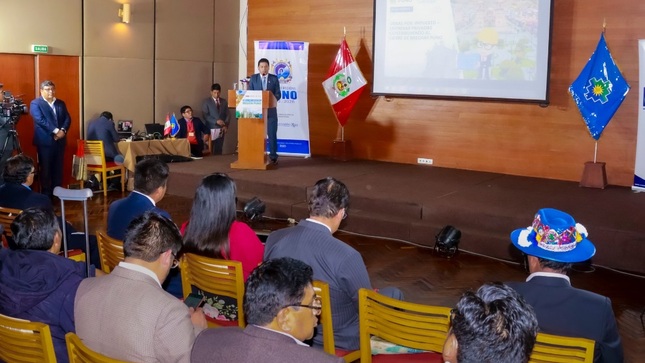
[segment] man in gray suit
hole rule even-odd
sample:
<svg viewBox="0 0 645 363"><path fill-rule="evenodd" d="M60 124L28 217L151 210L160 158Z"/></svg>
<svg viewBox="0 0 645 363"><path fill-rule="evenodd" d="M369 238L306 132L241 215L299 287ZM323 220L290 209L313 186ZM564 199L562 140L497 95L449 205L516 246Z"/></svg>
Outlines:
<svg viewBox="0 0 645 363"><path fill-rule="evenodd" d="M289 258L282 258L264 262L253 271L247 280L244 301L244 310L248 326L243 330L236 328L219 328L206 330L197 337L191 356L191 362L197 363L206 362L229 362L244 363L269 362L298 363L302 362L325 363L336 363L343 362L342 358L331 356L318 349L310 347L302 342L312 338L321 308L320 299L316 296L312 284L313 273L311 267L301 261Z"/></svg>
<svg viewBox="0 0 645 363"><path fill-rule="evenodd" d="M176 225L168 219L149 210L130 224L124 242L125 261L121 262L110 274L99 279L93 278L87 279L79 286L74 304L76 332L89 348L113 358L134 362L188 362L195 336L206 327L206 321L202 310L189 308L180 300L162 290L161 284L167 276L171 268L175 268L178 263L176 256L182 244L182 238Z"/></svg>
<svg viewBox="0 0 645 363"><path fill-rule="evenodd" d="M224 136L228 129L229 122L228 104L226 99L220 97L221 93L221 88L220 84L216 83L211 86L211 96L204 100L202 106L203 117L209 129L214 130L219 134L215 138L212 131L211 134L211 153L214 155L218 155L222 154L222 149L224 141Z"/></svg>

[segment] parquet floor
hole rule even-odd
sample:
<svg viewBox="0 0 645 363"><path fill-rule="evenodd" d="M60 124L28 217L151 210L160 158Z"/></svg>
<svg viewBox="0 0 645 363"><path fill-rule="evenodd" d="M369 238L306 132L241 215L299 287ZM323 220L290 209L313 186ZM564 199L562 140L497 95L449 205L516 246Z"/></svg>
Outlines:
<svg viewBox="0 0 645 363"><path fill-rule="evenodd" d="M448 259L437 255L431 250L410 245L397 241L385 240L339 232L338 237L360 251L367 266L374 287L397 286L405 293L406 300L434 305L453 306L465 290L475 289L487 281L505 281L526 279L527 274L520 264L499 261L461 251L454 258ZM576 266L570 277L574 286L599 293L611 298L622 338L627 362L645 362L645 328L641 325L640 315L645 307L645 278L627 275L596 266L583 266ZM101 193L88 202L89 229L92 233L98 228L105 228L107 215L107 207L109 203L122 197L121 192L110 192L105 201ZM188 198L167 195L158 205L168 211L177 223L181 223L188 218L192 201ZM67 219L79 229L83 229L82 219L83 213L82 203L69 202L65 205ZM262 220L251 224L254 229L266 232L287 226L285 221Z"/></svg>

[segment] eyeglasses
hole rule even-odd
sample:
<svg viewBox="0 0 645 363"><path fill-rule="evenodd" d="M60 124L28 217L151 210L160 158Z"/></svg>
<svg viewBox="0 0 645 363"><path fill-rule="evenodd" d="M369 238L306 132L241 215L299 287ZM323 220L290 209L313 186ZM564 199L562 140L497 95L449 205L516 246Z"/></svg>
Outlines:
<svg viewBox="0 0 645 363"><path fill-rule="evenodd" d="M171 253L173 257L173 262L171 266L171 269L177 268L179 264L179 260L178 260L176 255L173 253Z"/></svg>
<svg viewBox="0 0 645 363"><path fill-rule="evenodd" d="M345 208L344 213L342 218L343 220L347 218L348 214L346 209Z"/></svg>
<svg viewBox="0 0 645 363"><path fill-rule="evenodd" d="M303 307L308 308L312 310L313 314L317 316L321 314L322 306L322 300L320 296L315 296L311 304L307 305L301 304L293 304L285 306L287 307Z"/></svg>
<svg viewBox="0 0 645 363"><path fill-rule="evenodd" d="M55 88L51 87L45 87L41 89L43 90L41 91L50 92L54 92L55 90Z"/></svg>
<svg viewBox="0 0 645 363"><path fill-rule="evenodd" d="M450 310L450 325L452 326L454 318L459 312L458 312L457 308L454 308Z"/></svg>

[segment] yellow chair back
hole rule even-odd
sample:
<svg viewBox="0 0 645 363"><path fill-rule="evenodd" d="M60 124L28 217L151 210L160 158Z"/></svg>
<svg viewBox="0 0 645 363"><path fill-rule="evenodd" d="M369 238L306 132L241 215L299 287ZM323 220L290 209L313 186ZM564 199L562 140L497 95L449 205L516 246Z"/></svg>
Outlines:
<svg viewBox="0 0 645 363"><path fill-rule="evenodd" d="M450 313L451 309L447 307L431 306L402 301L381 295L374 291L363 288L359 290L359 324L361 363L370 363L372 360L370 338L376 336L394 344L416 349L441 353L443 349L443 345L450 327Z"/></svg>
<svg viewBox="0 0 645 363"><path fill-rule="evenodd" d="M105 153L102 141L88 140L78 140L78 147L84 149L84 156L88 172L92 171L101 173L101 181L103 184L103 192L104 196L107 196L107 180L114 178L121 178L121 191L125 192L125 174L126 170L123 165L112 164L108 166L105 160ZM108 172L120 170L120 174L108 175ZM84 180L80 180L81 190L84 186Z"/></svg>
<svg viewBox="0 0 645 363"><path fill-rule="evenodd" d="M111 358L96 352L87 347L75 333L70 332L65 335L66 344L69 356L69 363L128 363L123 361Z"/></svg>
<svg viewBox="0 0 645 363"><path fill-rule="evenodd" d="M244 282L242 266L241 262L228 260L210 258L197 255L191 253L187 253L182 256L180 263L183 295L185 299L191 292L191 286L194 286L203 291L213 294L221 296L221 295L236 299L238 308L238 324L241 328L245 326L243 306L244 286ZM208 326L215 327L220 326L210 321Z"/></svg>
<svg viewBox="0 0 645 363"><path fill-rule="evenodd" d="M542 333L538 333L534 348L528 363L552 363L587 362L592 363L594 358L595 341L584 338L578 338L561 336Z"/></svg>
<svg viewBox="0 0 645 363"><path fill-rule="evenodd" d="M102 272L109 273L118 265L118 263L124 260L123 242L108 236L107 232L98 229L97 234L97 239Z"/></svg>
<svg viewBox="0 0 645 363"><path fill-rule="evenodd" d="M0 361L15 363L50 362L56 363L56 358L50 328L47 324L19 319L13 318L0 314Z"/></svg>

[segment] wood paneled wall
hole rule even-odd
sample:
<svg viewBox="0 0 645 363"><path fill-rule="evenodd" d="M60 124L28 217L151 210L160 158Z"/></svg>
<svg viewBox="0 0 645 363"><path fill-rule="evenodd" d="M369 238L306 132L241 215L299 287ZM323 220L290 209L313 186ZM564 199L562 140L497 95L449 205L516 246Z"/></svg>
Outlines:
<svg viewBox="0 0 645 363"><path fill-rule="evenodd" d="M550 87L550 106L542 108L534 104L503 102L372 97L369 92L364 92L345 129L346 138L352 141L356 158L415 164L418 157L433 158L435 166L564 180L579 181L586 161L593 160L594 143L567 89L582 69L598 42L604 18L607 23L606 38L613 55L632 89L604 132L598 144L598 160L606 162L609 184L629 186L633 179L636 142L638 95L638 57L637 40L645 37L645 30L642 26L645 2L626 0L619 5L601 0L574 1L574 0L555 1L552 44ZM338 48L345 26L347 30L347 41L364 75L371 83L372 65L373 0L325 0L311 1L289 0L279 2L268 0L248 0L248 73L255 73L253 40L297 40L310 42L309 69L309 113L312 154L330 155L332 141L337 135L337 124L321 85Z"/></svg>

